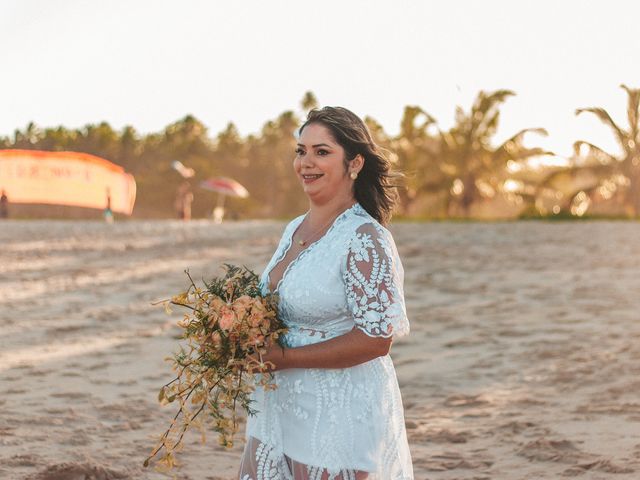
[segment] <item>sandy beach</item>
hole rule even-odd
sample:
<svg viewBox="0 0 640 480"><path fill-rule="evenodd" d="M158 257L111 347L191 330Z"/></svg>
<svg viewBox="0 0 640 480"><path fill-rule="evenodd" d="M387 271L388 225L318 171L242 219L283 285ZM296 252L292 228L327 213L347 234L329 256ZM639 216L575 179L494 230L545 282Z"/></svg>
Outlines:
<svg viewBox="0 0 640 480"><path fill-rule="evenodd" d="M640 479L640 222L603 222L399 223L391 227L406 269L406 299L413 333L393 344L392 353L401 387L416 480L547 479L574 477L585 479ZM177 311L171 316L152 303L186 287L185 268L196 278L215 276L222 262L241 263L259 272L270 258L285 222L259 221L215 225L206 221L123 222L110 225L95 222L5 221L0 228L0 480L166 479L172 476L141 468L143 461L174 411L171 407L160 407L156 400L159 387L173 377L165 358L178 347ZM234 478L242 447L241 441L229 452L219 448L213 432L204 446L195 432L188 440L181 467L173 472L176 479L217 480Z"/></svg>

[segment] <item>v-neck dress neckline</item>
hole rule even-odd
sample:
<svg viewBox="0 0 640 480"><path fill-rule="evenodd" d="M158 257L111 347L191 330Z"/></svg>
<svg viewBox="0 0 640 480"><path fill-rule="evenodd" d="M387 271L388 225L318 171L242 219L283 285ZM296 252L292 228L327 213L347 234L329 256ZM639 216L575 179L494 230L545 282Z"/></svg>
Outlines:
<svg viewBox="0 0 640 480"><path fill-rule="evenodd" d="M271 289L271 274L274 268L283 261L287 254L290 250L293 243L293 238L298 229L307 217L309 214L309 210L305 213L295 227L291 229L291 233L288 237L286 246L284 248L282 253L272 265L266 275L266 283L268 291L272 293L278 293L279 290L288 273L299 260L305 256L306 252L312 251L315 246L330 234L340 219L341 219L350 211L360 205L357 201L354 204L347 208L336 217L330 226L323 235L313 242L306 248L300 251L289 263L286 267L281 277L278 281L273 291Z"/></svg>

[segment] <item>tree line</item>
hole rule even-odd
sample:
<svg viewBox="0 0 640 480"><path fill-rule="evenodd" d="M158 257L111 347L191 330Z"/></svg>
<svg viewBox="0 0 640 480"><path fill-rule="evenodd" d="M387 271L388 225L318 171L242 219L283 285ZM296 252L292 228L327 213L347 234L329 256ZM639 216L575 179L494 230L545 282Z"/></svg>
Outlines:
<svg viewBox="0 0 640 480"><path fill-rule="evenodd" d="M505 141L496 145L494 139L499 123L501 105L515 94L511 90L480 91L469 109L456 108L454 125L448 129L442 129L435 118L419 106L405 106L398 135L389 135L375 119L366 116L366 122L376 142L387 150L394 167L406 175L400 190L399 216L433 218L500 216L580 216L591 213L640 217L640 90L621 85L627 95L627 125L618 125L602 107L578 108L576 114L593 114L610 129L620 148L620 153L607 152L587 140L576 140L573 155L565 165L533 165L531 160L554 154L542 148L525 146L524 137L548 134L542 127L532 127L515 132ZM183 180L171 165L176 159L197 172L190 181L196 193L192 211L196 218L211 214L215 194L197 188L199 181L215 176L230 176L244 185L252 195L247 199L228 199L227 206L232 215L238 218L290 217L306 209L307 202L292 171L296 131L307 112L319 104L312 92L306 92L297 111L289 110L266 122L258 133L242 136L233 123L212 137L204 124L192 115L188 115L159 132L141 135L131 125L117 131L105 122L71 130L65 127L41 128L32 123L8 137L0 137L0 148L85 152L107 159L122 166L136 177L138 194L133 217L146 218L172 217L176 191Z"/></svg>

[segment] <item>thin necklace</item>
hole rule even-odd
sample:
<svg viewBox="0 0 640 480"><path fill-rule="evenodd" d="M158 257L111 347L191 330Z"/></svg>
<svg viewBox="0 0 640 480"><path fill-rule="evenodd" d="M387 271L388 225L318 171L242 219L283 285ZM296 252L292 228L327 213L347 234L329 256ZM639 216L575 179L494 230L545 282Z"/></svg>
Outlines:
<svg viewBox="0 0 640 480"><path fill-rule="evenodd" d="M315 231L310 235L305 238L307 239L298 239L297 243L301 246L306 246L309 240L313 238L319 233L330 225L338 216L349 208L351 208L352 207L348 207L340 212L334 216L325 224L320 228ZM305 219L306 221L306 216ZM299 237L299 233L298 236Z"/></svg>

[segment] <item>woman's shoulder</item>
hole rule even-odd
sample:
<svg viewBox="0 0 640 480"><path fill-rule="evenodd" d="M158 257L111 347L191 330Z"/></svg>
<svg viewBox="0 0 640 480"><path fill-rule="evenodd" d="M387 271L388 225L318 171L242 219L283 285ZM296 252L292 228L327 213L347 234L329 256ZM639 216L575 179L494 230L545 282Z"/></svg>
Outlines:
<svg viewBox="0 0 640 480"><path fill-rule="evenodd" d="M395 243L392 235L389 229L384 226L365 210L360 204L356 204L351 213L345 229L345 233L348 247L355 243L360 245L363 240L371 240L380 245L384 248L393 251L395 248Z"/></svg>
<svg viewBox="0 0 640 480"><path fill-rule="evenodd" d="M361 233L375 234L386 237L392 237L391 232L383 225L375 219L368 211L358 203L354 205L349 225L349 229L354 236Z"/></svg>

